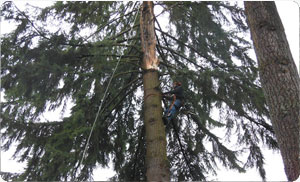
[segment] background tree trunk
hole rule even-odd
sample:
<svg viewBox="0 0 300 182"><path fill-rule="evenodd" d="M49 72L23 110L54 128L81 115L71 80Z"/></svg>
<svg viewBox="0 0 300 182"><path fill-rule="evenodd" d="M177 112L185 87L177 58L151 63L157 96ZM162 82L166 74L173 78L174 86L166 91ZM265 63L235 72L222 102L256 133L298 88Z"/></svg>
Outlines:
<svg viewBox="0 0 300 182"><path fill-rule="evenodd" d="M297 179L299 175L299 131L300 109L299 105L300 99L300 92L299 88L300 82L296 66L293 60L281 20L279 16L274 2L249 2L244 2L248 24L250 28L260 72L260 77L264 93L269 107L270 115L283 160L285 170L288 180L293 181Z"/></svg>
<svg viewBox="0 0 300 182"><path fill-rule="evenodd" d="M144 118L146 133L146 145L147 149L146 156L146 164L147 170L146 175L148 181L169 181L170 179L169 168L166 150L166 138L164 126L162 120L162 116L161 93L159 87L158 65L159 63L155 53L156 42L154 28L154 21L153 2L149 1L143 3L141 11L140 25L141 31L141 38L143 53L143 66L144 72L143 76L144 94Z"/></svg>

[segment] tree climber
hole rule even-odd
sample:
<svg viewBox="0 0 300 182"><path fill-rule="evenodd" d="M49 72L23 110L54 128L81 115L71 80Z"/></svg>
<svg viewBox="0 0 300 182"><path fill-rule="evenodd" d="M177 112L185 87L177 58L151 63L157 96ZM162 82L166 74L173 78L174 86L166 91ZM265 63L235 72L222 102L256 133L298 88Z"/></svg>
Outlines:
<svg viewBox="0 0 300 182"><path fill-rule="evenodd" d="M172 103L168 109L167 105L166 107L163 118L165 124L166 124L173 119L176 113L180 108L183 104L183 100L184 98L183 93L183 89L180 82L175 81L173 84L174 90L164 93L163 92L163 97L167 99L168 100L172 100ZM169 94L173 94L171 97L166 95Z"/></svg>

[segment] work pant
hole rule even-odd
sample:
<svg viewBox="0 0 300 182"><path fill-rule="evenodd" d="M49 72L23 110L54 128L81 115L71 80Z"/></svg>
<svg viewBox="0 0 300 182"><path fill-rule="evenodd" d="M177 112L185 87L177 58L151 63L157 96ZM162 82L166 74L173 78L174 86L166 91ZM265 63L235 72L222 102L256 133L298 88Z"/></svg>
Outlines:
<svg viewBox="0 0 300 182"><path fill-rule="evenodd" d="M165 111L165 115L169 122L172 118L174 118L174 117L176 113L179 109L181 107L182 103L179 99L176 99L174 104L171 108L167 108Z"/></svg>

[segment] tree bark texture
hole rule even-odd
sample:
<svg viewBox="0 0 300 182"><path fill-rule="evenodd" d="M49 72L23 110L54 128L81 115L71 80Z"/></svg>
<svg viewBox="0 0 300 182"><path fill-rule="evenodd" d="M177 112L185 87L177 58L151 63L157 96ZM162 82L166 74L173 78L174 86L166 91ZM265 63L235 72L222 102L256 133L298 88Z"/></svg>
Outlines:
<svg viewBox="0 0 300 182"><path fill-rule="evenodd" d="M258 62L260 78L265 97L266 97L269 108L271 120L279 146L283 160L286 175L289 181L295 181L299 176L300 169L299 164L299 134L300 112L300 91L299 87L300 83L299 77L296 66L293 60L281 20L276 8L275 2L265 1L244 2L245 7L245 11L247 18L247 22L250 28L252 38Z"/></svg>
<svg viewBox="0 0 300 182"><path fill-rule="evenodd" d="M153 1L146 1L142 3L141 12L140 23L141 35L141 39L143 54L143 64L142 66L144 70L143 78L144 92L144 120L146 132L146 164L147 170L146 174L147 178L147 181L170 181L170 177L169 164L167 157L166 143L166 138L165 129L162 120L162 108L161 101L162 97L161 92L159 88L159 83L158 66L159 62L156 56L155 50L156 44L155 34L154 27L154 20Z"/></svg>

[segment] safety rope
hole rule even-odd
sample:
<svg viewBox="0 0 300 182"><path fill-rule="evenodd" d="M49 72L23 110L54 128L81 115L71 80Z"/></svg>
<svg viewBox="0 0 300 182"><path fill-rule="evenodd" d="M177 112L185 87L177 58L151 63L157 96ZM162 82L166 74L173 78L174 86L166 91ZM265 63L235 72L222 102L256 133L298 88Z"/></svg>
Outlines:
<svg viewBox="0 0 300 182"><path fill-rule="evenodd" d="M79 168L81 166L83 161L85 157L89 142L93 131L95 127L96 122L99 116L100 111L102 108L103 103L107 94L108 90L112 80L117 69L121 59L123 55L122 54L119 58L119 59L115 67L111 77L109 81L103 96L101 103L99 107L94 121L87 141L85 147L81 160L79 164ZM138 10L137 12L133 22L133 25L131 26L130 27L129 35L131 35L133 28L133 26L136 20L137 16L139 12ZM126 41L125 43L127 45L128 45Z"/></svg>
<svg viewBox="0 0 300 182"><path fill-rule="evenodd" d="M169 108L169 110L170 112L175 103L176 99L176 95L174 93L173 95L173 99L172 103Z"/></svg>

